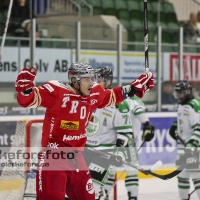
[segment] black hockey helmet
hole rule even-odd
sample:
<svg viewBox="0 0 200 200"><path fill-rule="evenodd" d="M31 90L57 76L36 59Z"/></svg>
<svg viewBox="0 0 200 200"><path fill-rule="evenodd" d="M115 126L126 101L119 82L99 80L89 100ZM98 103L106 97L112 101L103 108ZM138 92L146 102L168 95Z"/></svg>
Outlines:
<svg viewBox="0 0 200 200"><path fill-rule="evenodd" d="M73 84L72 82L72 78L76 78L76 81L79 82L80 82L80 79L84 77L93 77L94 79L96 78L96 74L95 71L92 66L86 63L80 62L76 62L71 64L68 70L68 75L69 83L72 84Z"/></svg>
<svg viewBox="0 0 200 200"><path fill-rule="evenodd" d="M98 79L103 79L106 84L109 79L111 83L110 84L111 86L113 79L113 73L112 69L106 66L107 67L100 66L102 67L98 67L95 71L97 72L96 73Z"/></svg>
<svg viewBox="0 0 200 200"><path fill-rule="evenodd" d="M190 82L186 80L181 80L179 81L175 84L174 89L176 93L176 96L180 101L181 102L185 101L184 102L190 99L192 95L192 86Z"/></svg>

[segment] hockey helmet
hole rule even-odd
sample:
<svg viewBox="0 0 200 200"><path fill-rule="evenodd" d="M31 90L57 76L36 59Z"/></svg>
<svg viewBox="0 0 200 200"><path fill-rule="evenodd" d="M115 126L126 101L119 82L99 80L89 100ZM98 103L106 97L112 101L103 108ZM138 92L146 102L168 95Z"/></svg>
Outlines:
<svg viewBox="0 0 200 200"><path fill-rule="evenodd" d="M185 97L186 97L186 99L192 95L192 86L189 81L185 80L180 80L182 81L179 81L175 84L174 89L176 93L176 97L180 100Z"/></svg>
<svg viewBox="0 0 200 200"><path fill-rule="evenodd" d="M106 66L107 67L100 66L102 67L98 67L96 70L97 78L99 79L103 79L105 83L109 80L111 81L110 85L112 84L113 78L113 73L112 69Z"/></svg>
<svg viewBox="0 0 200 200"><path fill-rule="evenodd" d="M71 64L68 70L68 77L70 85L72 82L72 78L76 78L76 81L80 82L80 79L84 77L91 77L95 79L96 78L96 74L95 71L92 66L86 63L80 62L76 62Z"/></svg>

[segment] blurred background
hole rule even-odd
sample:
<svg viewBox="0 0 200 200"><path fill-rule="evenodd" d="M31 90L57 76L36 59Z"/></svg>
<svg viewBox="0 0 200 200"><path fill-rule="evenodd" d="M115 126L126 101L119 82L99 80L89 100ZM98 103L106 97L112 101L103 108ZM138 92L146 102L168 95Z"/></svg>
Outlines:
<svg viewBox="0 0 200 200"><path fill-rule="evenodd" d="M14 83L18 73L23 67L35 66L38 70L36 81L37 86L50 80L55 79L64 82L68 82L67 72L68 68L72 62L77 61L87 62L95 68L102 66L108 66L112 68L114 73L114 86L128 84L134 79L140 76L144 71L144 49L143 0L14 0L13 3L9 25L2 58L0 62L0 115L44 114L44 108L30 109L26 109L22 108L17 104ZM146 105L148 112L163 111L171 112L176 110L177 102L173 93L173 86L176 81L180 79L190 80L193 84L195 98L200 99L200 54L200 0L148 0L148 14L149 64L150 70L155 74L155 89L145 94L143 100ZM0 36L3 35L10 0L0 0Z"/></svg>

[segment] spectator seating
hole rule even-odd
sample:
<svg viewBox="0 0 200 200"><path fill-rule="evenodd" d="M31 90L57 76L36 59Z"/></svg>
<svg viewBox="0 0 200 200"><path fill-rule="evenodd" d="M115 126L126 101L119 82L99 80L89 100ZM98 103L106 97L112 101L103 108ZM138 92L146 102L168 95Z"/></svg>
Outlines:
<svg viewBox="0 0 200 200"><path fill-rule="evenodd" d="M114 5L114 1L112 0L102 0L102 5L104 12L105 15L112 15L116 16L117 11L116 10Z"/></svg>
<svg viewBox="0 0 200 200"><path fill-rule="evenodd" d="M121 23L128 31L128 40L134 42L138 41L139 42L143 42L144 38L143 27L144 3L140 0L86 0L93 6L94 10L94 14L99 14L114 15L118 18ZM175 9L172 3L166 1L166 2L159 3L157 0L148 0L148 14L149 42L156 43L157 27L158 25L162 27L162 42L165 43L178 44L179 40L178 30L181 25L178 21L177 18ZM163 45L163 51L177 51L176 47ZM156 45L153 46L149 45L150 51L155 51ZM131 49L144 49L138 45L134 48L131 44ZM95 9L102 10L98 12L95 12ZM186 48L187 51L190 51L191 49Z"/></svg>
<svg viewBox="0 0 200 200"><path fill-rule="evenodd" d="M130 19L137 19L141 20L143 17L143 13L141 11L140 4L136 1L127 1L127 5L129 16L130 14Z"/></svg>
<svg viewBox="0 0 200 200"><path fill-rule="evenodd" d="M87 0L88 3L92 6L93 6L93 15L102 15L103 14L103 10L101 2L101 0Z"/></svg>
<svg viewBox="0 0 200 200"><path fill-rule="evenodd" d="M127 12L127 8L128 10L126 2L117 0L116 2L115 0L115 8L117 12L117 18L119 19L128 20L130 19L129 12Z"/></svg>

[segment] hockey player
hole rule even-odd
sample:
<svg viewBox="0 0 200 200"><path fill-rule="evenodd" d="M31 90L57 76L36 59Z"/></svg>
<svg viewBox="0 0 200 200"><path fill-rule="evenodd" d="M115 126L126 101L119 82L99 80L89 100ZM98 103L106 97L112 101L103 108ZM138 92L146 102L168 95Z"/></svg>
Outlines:
<svg viewBox="0 0 200 200"><path fill-rule="evenodd" d="M177 121L173 123L171 127L169 132L172 137L177 141L177 134L185 141L185 149L183 145L178 139L178 153L176 162L177 166L183 164L185 161L187 164L186 168L178 176L178 185L179 195L181 200L188 200L190 196L188 196L190 188L190 178L192 179L196 192L200 200L200 179L199 164L195 160L194 154L199 157L199 153L195 151L200 145L200 102L193 97L192 91L192 87L189 81L180 81L176 83L174 88L179 102L177 113ZM192 163L190 164L186 162L189 160L191 161L194 160L197 164ZM198 169L198 171L191 171L190 167L191 169Z"/></svg>
<svg viewBox="0 0 200 200"><path fill-rule="evenodd" d="M123 159L127 159L127 158L135 164L137 163L137 156L135 151L135 147L133 146L134 140L132 129L132 123L130 117L130 108L126 100L114 107L112 106L102 109L98 109L93 113L86 130L88 138L87 141L86 146L90 147L94 147L99 150L113 153L113 150L115 155L121 156L121 159L119 156L119 160ZM137 199L138 189L138 184L137 171L130 167L126 167L127 172L126 181L126 186L128 193L129 199ZM108 67L100 67L95 71L97 71L98 83L105 89L110 88L113 78L113 74L112 70ZM105 183L103 183L107 195L106 199L108 199L108 195L110 191L113 187L114 181L114 177L116 170L110 170L109 177ZM100 186L100 182L97 186L95 182L97 197L98 195L98 190ZM116 166L121 165L120 161L119 163L112 163ZM131 104L135 109L134 103Z"/></svg>
<svg viewBox="0 0 200 200"><path fill-rule="evenodd" d="M138 144L142 142L148 142L152 140L154 136L154 126L149 124L149 119L146 113L146 108L144 104L141 99L136 96L135 96L128 98L124 101L127 101L129 105L130 109L130 115L132 124L133 132L133 136L134 140L133 141L135 142L134 146L140 148ZM138 192L138 184L139 186L138 177L138 171L130 168L131 167L126 167L126 172L125 185L128 192L129 199L137 200ZM143 127L143 129L142 138L140 132L141 128L141 124ZM136 160L134 164L138 164L138 160L137 162Z"/></svg>
<svg viewBox="0 0 200 200"><path fill-rule="evenodd" d="M17 78L15 85L16 91L18 92L17 99L18 103L24 107L34 108L41 106L47 108L46 111L43 125L42 142L43 149L38 162L39 165L36 178L37 200L52 199L63 200L65 196L65 192L71 200L75 200L79 199L84 200L94 200L94 191L93 184L82 154L86 141L86 137L85 130L88 120L95 109L120 103L125 97L135 94L142 98L147 89L152 89L154 86L152 72L142 75L130 85L126 86L113 88L112 90L104 90L98 84L92 85L96 74L94 70L89 64L77 62L78 63L72 63L68 70L69 84L65 85L58 81L50 81L45 84L38 87L34 86L34 81L36 74L36 69L34 68L21 70ZM59 160L53 158L53 153L59 153ZM50 157L49 152L51 153L51 158L47 159ZM47 164L48 164L52 167L50 168ZM63 151L60 149L66 149Z"/></svg>
<svg viewBox="0 0 200 200"><path fill-rule="evenodd" d="M139 145L138 144L142 142L141 141L145 142L143 141L147 142L152 140L154 136L154 126L149 124L149 118L146 112L146 108L144 103L143 103L141 99L136 96L132 96L134 97L127 98L126 101L128 102L131 109L131 113L130 111L131 116L131 120L133 124L133 130L134 136L137 142L135 143L138 145L135 146L141 146ZM141 139L140 137L141 123L143 126L143 133Z"/></svg>

